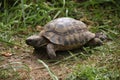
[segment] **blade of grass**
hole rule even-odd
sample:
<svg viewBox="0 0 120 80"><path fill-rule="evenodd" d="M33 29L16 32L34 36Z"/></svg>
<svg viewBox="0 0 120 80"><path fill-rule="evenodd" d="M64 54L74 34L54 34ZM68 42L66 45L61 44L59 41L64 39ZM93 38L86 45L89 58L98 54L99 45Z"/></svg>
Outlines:
<svg viewBox="0 0 120 80"><path fill-rule="evenodd" d="M39 58L38 62L42 63L45 67L52 78L54 80L58 80L58 77L55 75L53 73L48 66L48 65L41 60Z"/></svg>
<svg viewBox="0 0 120 80"><path fill-rule="evenodd" d="M21 0L22 8L23 19L24 27L26 26L25 16L24 7L24 2L25 1Z"/></svg>
<svg viewBox="0 0 120 80"><path fill-rule="evenodd" d="M65 8L66 1L64 0L63 1L63 8Z"/></svg>
<svg viewBox="0 0 120 80"><path fill-rule="evenodd" d="M52 66L63 62L76 56L80 55L80 53L77 53L75 54L65 58L62 60L55 62Z"/></svg>
<svg viewBox="0 0 120 80"><path fill-rule="evenodd" d="M55 15L53 19L57 18L61 12L62 11L58 11Z"/></svg>
<svg viewBox="0 0 120 80"><path fill-rule="evenodd" d="M77 62L78 60L77 56L74 56L74 55L76 54L74 54L70 51L68 51L71 56L73 56L75 57L73 57Z"/></svg>

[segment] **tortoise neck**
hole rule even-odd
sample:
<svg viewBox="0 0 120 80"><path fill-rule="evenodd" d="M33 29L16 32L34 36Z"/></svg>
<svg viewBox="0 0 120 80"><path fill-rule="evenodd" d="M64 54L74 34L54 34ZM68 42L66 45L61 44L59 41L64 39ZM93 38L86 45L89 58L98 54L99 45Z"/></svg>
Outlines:
<svg viewBox="0 0 120 80"><path fill-rule="evenodd" d="M49 40L44 37L41 38L44 40L41 40L41 46L45 46L46 45L49 43Z"/></svg>

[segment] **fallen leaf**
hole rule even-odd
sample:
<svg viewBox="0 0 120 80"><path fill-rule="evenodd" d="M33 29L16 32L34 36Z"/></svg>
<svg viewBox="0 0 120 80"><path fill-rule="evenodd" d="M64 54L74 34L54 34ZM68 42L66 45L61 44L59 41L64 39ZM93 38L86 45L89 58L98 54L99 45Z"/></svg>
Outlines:
<svg viewBox="0 0 120 80"><path fill-rule="evenodd" d="M8 57L12 56L12 53L7 52L3 52L2 55L6 57Z"/></svg>

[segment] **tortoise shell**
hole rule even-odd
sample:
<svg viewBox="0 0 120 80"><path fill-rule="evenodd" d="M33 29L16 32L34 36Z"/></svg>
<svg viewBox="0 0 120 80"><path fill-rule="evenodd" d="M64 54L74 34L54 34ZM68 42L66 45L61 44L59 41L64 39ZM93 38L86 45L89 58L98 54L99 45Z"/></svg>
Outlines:
<svg viewBox="0 0 120 80"><path fill-rule="evenodd" d="M51 21L47 24L44 26L44 32L43 36L46 38L51 42L58 45L63 45L63 46L67 45L71 46L69 45L75 45L79 43L81 45L83 45L96 36L95 35L95 34L88 31L87 26L82 22L71 18L67 18L63 17L64 18L59 18Z"/></svg>

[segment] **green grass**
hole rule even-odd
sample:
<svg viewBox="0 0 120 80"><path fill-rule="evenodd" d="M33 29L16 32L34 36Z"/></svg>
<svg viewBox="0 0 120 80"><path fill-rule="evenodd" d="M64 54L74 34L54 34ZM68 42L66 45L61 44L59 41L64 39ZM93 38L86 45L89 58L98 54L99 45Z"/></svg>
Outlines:
<svg viewBox="0 0 120 80"><path fill-rule="evenodd" d="M111 40L103 45L104 46L94 48L92 49L88 47L84 48L86 54L82 53L80 53L80 55L73 58L74 59L79 62L79 59L81 59L84 61L79 63L81 64L76 65L76 67L67 79L76 80L119 80L120 76L120 68L118 67L120 64L119 58L120 54L120 26L120 6L119 0L88 0L84 2L80 3L76 2L73 0L62 0L54 1L56 0L51 0L51 2L47 2L47 0L36 0L36 2L33 2L33 0L16 0L13 5L9 6L9 4L7 4L3 7L5 8L3 12L0 12L0 44L6 49L0 49L1 50L0 54L6 50L10 50L14 51L13 48L14 46L18 46L22 48L24 48L24 41L28 36L32 34L37 33L35 26L38 25L44 26L49 21L59 17L71 17L80 20L80 19L84 22L90 27L90 31L95 32L101 31L105 33ZM5 71L0 70L2 75L1 77L0 75L0 79L2 78L7 79L8 75L7 74L9 70L5 70ZM2 58L0 55L0 63L2 63ZM73 55L72 52L71 55Z"/></svg>
<svg viewBox="0 0 120 80"><path fill-rule="evenodd" d="M65 80L119 80L120 79L119 75L120 76L118 71L116 70L110 70L105 67L97 67L90 65L81 65L77 66L77 68L71 76L67 79Z"/></svg>
<svg viewBox="0 0 120 80"><path fill-rule="evenodd" d="M80 63L76 65L76 69L75 67L73 71L68 77L68 78L65 79L67 80L71 79L69 80L119 80L120 78L120 69L119 64L120 66L120 60L119 62L120 56L119 58L120 54L119 55L120 51L120 44L117 43L120 43L120 41L116 41L115 39L115 42L109 42L103 46L94 48L95 49L89 50L89 47L87 50L90 54L91 52L91 56L87 57L88 58L82 61L84 62L80 62Z"/></svg>

